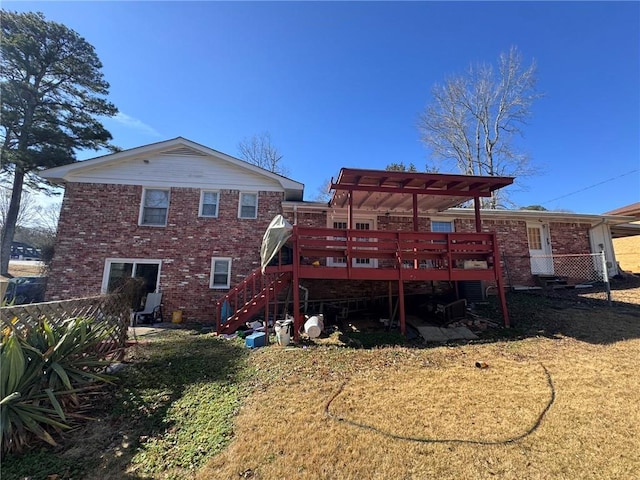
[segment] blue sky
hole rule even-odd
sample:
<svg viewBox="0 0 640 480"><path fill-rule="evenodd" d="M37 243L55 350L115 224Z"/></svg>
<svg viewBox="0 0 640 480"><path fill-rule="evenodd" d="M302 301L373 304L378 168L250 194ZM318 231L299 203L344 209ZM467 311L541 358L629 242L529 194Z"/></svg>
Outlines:
<svg viewBox="0 0 640 480"><path fill-rule="evenodd" d="M80 33L95 47L111 86L110 99L122 112L118 118L104 121L118 146L126 149L180 136L235 156L239 140L267 130L292 178L305 184L305 199L313 198L325 180L336 175L340 167L381 168L392 162L414 163L419 169L430 163L427 150L420 142L416 124L419 115L429 101L431 86L477 62L495 62L500 52L517 45L527 62L534 58L538 66L538 89L546 95L533 106L533 115L518 143L531 157L537 176L518 179L519 188L512 188L511 198L518 206L541 204L550 209L564 209L580 213L601 213L640 200L640 2L92 2L3 2L3 8L20 11L42 11L48 19L61 22Z"/></svg>

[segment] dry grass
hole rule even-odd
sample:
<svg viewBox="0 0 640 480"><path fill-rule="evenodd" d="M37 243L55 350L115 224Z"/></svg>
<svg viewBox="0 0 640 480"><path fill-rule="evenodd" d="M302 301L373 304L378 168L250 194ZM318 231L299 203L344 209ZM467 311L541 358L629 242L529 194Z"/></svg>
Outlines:
<svg viewBox="0 0 640 480"><path fill-rule="evenodd" d="M15 277L28 276L39 276L43 275L44 267L43 263L38 261L10 261L8 270L9 274Z"/></svg>
<svg viewBox="0 0 640 480"><path fill-rule="evenodd" d="M561 334L505 342L427 349L389 348L360 351L331 345L286 349L274 347L257 351L251 357L260 382L237 417L234 442L200 471L199 478L235 479L239 478L388 479L460 478L567 479L640 478L640 412L640 376L636 368L640 352L640 317L626 313L606 315L608 325L626 330L613 338L597 341L599 329L593 329L595 323L603 323L602 313L567 309L558 314L588 341ZM490 368L477 369L474 362L485 361ZM551 390L544 368L549 372L555 394Z"/></svg>

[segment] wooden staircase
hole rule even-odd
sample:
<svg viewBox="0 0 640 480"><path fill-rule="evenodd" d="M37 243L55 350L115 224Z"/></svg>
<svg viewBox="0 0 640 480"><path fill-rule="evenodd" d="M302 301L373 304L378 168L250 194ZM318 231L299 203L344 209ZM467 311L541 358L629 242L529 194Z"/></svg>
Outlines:
<svg viewBox="0 0 640 480"><path fill-rule="evenodd" d="M291 283L292 276L290 271L286 271L263 274L260 267L249 275L233 288L223 297L216 302L216 328L218 333L232 333L253 317L264 312L270 302L276 301L279 293Z"/></svg>

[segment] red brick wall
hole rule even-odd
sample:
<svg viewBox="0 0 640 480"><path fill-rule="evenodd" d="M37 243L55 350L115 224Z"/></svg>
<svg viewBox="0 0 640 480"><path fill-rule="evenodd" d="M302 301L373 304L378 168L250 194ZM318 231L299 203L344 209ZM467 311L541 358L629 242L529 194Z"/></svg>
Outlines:
<svg viewBox="0 0 640 480"><path fill-rule="evenodd" d="M59 222L58 237L47 294L49 300L73 298L100 293L106 258L158 259L162 261L160 278L165 318L170 318L171 312L180 309L186 320L210 321L213 317L215 299L227 291L209 289L211 257L232 257L231 285L235 284L259 265L259 252L263 233L274 216L281 212L282 192L259 192L258 219L237 219L239 195L238 190L220 190L219 218L198 218L200 190L191 188L171 188L167 227L138 226L142 186L110 185L71 183L67 185Z"/></svg>
<svg viewBox="0 0 640 480"><path fill-rule="evenodd" d="M485 232L496 232L501 256L503 261L503 279L507 285L535 285L531 272L526 225L525 220L491 220L483 219L481 229ZM553 255L584 253L590 253L589 234L590 224L551 222L549 226L550 238ZM460 232L475 232L475 221L471 219L457 219L455 223L455 231Z"/></svg>
<svg viewBox="0 0 640 480"><path fill-rule="evenodd" d="M382 215L377 217L378 229L386 231L413 231L413 218L396 216L390 216ZM422 232L431 232L431 223L429 218L418 218L418 230Z"/></svg>

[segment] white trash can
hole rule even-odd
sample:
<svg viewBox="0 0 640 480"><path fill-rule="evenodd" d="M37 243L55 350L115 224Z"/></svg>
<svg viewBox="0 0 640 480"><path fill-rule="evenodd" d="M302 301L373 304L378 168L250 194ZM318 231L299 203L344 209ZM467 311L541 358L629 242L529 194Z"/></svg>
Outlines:
<svg viewBox="0 0 640 480"><path fill-rule="evenodd" d="M319 314L311 317L305 322L304 326L304 330L307 335L311 338L316 338L320 336L324 328L323 321L323 315Z"/></svg>
<svg viewBox="0 0 640 480"><path fill-rule="evenodd" d="M283 346L288 346L291 340L292 331L293 325L293 319L285 319L283 320L276 320L274 328L278 345Z"/></svg>

